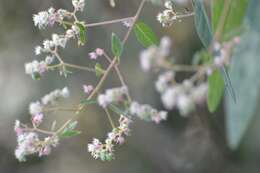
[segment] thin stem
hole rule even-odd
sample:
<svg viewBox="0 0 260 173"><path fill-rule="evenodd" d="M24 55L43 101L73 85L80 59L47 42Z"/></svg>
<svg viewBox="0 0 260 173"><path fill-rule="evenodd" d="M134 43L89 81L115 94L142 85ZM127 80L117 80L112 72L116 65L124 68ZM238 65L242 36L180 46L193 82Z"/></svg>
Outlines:
<svg viewBox="0 0 260 173"><path fill-rule="evenodd" d="M124 80L123 75L122 75L120 70L117 64L114 66L114 67L117 75L120 81L122 86L127 86L125 81ZM110 57L108 56L106 52L104 52L104 55L108 62L111 63L112 61ZM126 95L129 102L131 102L131 100L132 100L130 95L128 90L126 94Z"/></svg>
<svg viewBox="0 0 260 173"><path fill-rule="evenodd" d="M115 57L112 62L111 62L109 66L104 73L99 82L95 88L92 92L87 99L92 99L97 93L102 86L109 73L114 66L116 64L117 60ZM133 27L139 16L141 12L143 7L146 0L142 0L139 7L133 20L133 24L131 26L128 30L128 31L125 36L122 43L124 45L126 42L130 34L133 29ZM77 117L78 113L79 115L80 111L82 111L85 106L85 105L80 104L79 107L78 111L76 113L71 119L67 120L63 126L58 129L55 133L55 135L59 134L73 119Z"/></svg>
<svg viewBox="0 0 260 173"><path fill-rule="evenodd" d="M138 9L135 16L134 16L132 24L130 27L123 40L122 43L124 45L128 39L129 36L133 29L134 25L136 22L144 6L146 0L142 0Z"/></svg>
<svg viewBox="0 0 260 173"><path fill-rule="evenodd" d="M65 66L77 69L81 70L85 70L91 72L95 72L95 69L83 66L81 66L73 64L68 63L64 63L64 67Z"/></svg>
<svg viewBox="0 0 260 173"><path fill-rule="evenodd" d="M68 25L73 26L74 24L72 22L64 21L59 22L66 25Z"/></svg>
<svg viewBox="0 0 260 173"><path fill-rule="evenodd" d="M196 14L193 12L192 13L182 14L176 16L177 19L180 19L193 16Z"/></svg>
<svg viewBox="0 0 260 173"><path fill-rule="evenodd" d="M52 51L53 55L58 59L61 64L65 63L64 62L58 53L58 48L56 45L54 51Z"/></svg>
<svg viewBox="0 0 260 173"><path fill-rule="evenodd" d="M75 108L58 107L50 107L52 108L47 108L43 109L43 112L48 112L63 111L72 111L73 112L77 110L76 106Z"/></svg>
<svg viewBox="0 0 260 173"><path fill-rule="evenodd" d="M112 118L110 113L109 112L107 108L104 108L106 114L113 129L115 128L115 125Z"/></svg>
<svg viewBox="0 0 260 173"><path fill-rule="evenodd" d="M191 65L175 64L171 64L165 61L163 62L161 62L159 66L164 68L170 70L181 72L192 72L196 71L195 72L200 70L202 67L203 66Z"/></svg>
<svg viewBox="0 0 260 173"><path fill-rule="evenodd" d="M111 24L118 23L130 20L133 20L133 17L129 17L125 18L118 19L107 21L94 23L88 24L83 25L88 28L88 27L92 27L106 25Z"/></svg>
<svg viewBox="0 0 260 173"><path fill-rule="evenodd" d="M48 130L44 130L37 128L34 124L34 127L33 128L29 128L27 125L23 124L20 125L24 128L23 130L32 132L36 131L42 133L43 134L50 135L54 135L55 133L56 132L46 131Z"/></svg>
<svg viewBox="0 0 260 173"><path fill-rule="evenodd" d="M80 70L86 70L84 71L94 72L95 74L95 69L83 66L73 64L62 62L64 63L60 63L55 65L46 66L50 69L52 69L62 67L64 66Z"/></svg>
<svg viewBox="0 0 260 173"><path fill-rule="evenodd" d="M231 0L225 0L224 4L224 8L219 20L217 28L214 36L214 40L217 41L219 40L223 31L225 23L225 21L229 11L231 3L232 3Z"/></svg>

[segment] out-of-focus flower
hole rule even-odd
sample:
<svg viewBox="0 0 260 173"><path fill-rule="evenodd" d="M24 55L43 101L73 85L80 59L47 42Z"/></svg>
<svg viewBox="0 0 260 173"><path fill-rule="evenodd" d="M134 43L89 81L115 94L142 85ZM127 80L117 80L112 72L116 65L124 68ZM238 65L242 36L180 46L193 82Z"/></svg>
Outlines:
<svg viewBox="0 0 260 173"><path fill-rule="evenodd" d="M165 111L159 111L153 108L149 105L140 105L140 104L136 102L132 102L130 106L129 110L131 114L136 116L141 119L147 121L154 121L155 123L159 123L163 120L166 120L167 118L167 112Z"/></svg>
<svg viewBox="0 0 260 173"><path fill-rule="evenodd" d="M155 46L154 45L149 47L148 49L144 50L140 53L140 62L141 66L144 71L149 71L151 68L156 67L160 65L162 61L164 61L167 56L169 55L170 51L171 43L170 38L166 37L163 37L161 40L160 45L159 47Z"/></svg>
<svg viewBox="0 0 260 173"><path fill-rule="evenodd" d="M83 87L84 93L88 94L93 90L93 86L91 85L83 85Z"/></svg>
<svg viewBox="0 0 260 173"><path fill-rule="evenodd" d="M110 103L118 103L123 101L126 94L127 94L128 90L126 86L124 86L117 88L107 89L105 93L104 94L100 94L98 97L98 101L99 105L103 107L107 107Z"/></svg>

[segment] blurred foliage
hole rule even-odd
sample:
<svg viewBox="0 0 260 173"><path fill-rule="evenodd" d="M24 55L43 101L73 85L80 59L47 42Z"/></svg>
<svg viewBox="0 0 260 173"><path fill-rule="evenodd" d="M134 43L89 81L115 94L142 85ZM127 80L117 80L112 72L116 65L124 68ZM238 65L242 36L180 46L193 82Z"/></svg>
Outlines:
<svg viewBox="0 0 260 173"><path fill-rule="evenodd" d="M260 82L259 77L260 71L258 65L260 63L259 54L260 38L259 19L260 15L259 14L260 2L257 0L251 0L248 8L247 15L245 20L245 24L247 28L246 32L242 34L241 38L241 42L236 49L233 56L234 60L232 62L230 70L230 75L233 82L236 94L238 97L237 103L233 104L228 96L227 109L227 124L226 122L227 130L228 144L232 149L236 149L239 146L240 142L249 126L250 125L254 115L259 115L257 112L257 107L259 106L260 86Z"/></svg>

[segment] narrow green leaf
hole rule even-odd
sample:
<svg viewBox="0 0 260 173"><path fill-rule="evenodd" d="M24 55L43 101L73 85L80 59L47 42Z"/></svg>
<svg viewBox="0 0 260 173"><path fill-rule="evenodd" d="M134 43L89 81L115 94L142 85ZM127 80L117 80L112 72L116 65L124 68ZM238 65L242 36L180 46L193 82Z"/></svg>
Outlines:
<svg viewBox="0 0 260 173"><path fill-rule="evenodd" d="M113 104L110 104L109 107L111 110L119 115L128 115L128 113L124 110L120 109L120 108Z"/></svg>
<svg viewBox="0 0 260 173"><path fill-rule="evenodd" d="M96 63L95 68L95 72L97 77L99 77L103 74L103 70L104 71L99 63Z"/></svg>
<svg viewBox="0 0 260 173"><path fill-rule="evenodd" d="M207 102L208 108L211 113L215 112L220 102L224 92L224 83L223 79L219 70L215 70L208 78L208 89Z"/></svg>
<svg viewBox="0 0 260 173"><path fill-rule="evenodd" d="M210 45L212 41L212 33L211 28L208 17L206 13L204 5L202 0L192 0L192 3L195 14L194 16L194 20L197 33L201 41L205 48L208 48Z"/></svg>
<svg viewBox="0 0 260 173"><path fill-rule="evenodd" d="M111 40L111 48L112 52L117 59L119 60L120 57L123 51L123 45L121 41L118 36L114 33L112 33Z"/></svg>
<svg viewBox="0 0 260 173"><path fill-rule="evenodd" d="M212 0L211 3L211 17L212 27L213 31L216 31L216 29L219 23L221 16L223 13L224 8L228 8L228 12L224 22L223 32L221 38L224 40L228 40L241 32L236 32L239 30L241 31L241 27L245 14L247 8L248 0L240 0L239 2L236 0Z"/></svg>
<svg viewBox="0 0 260 173"><path fill-rule="evenodd" d="M82 133L80 131L76 131L72 130L73 131L65 131L59 136L65 138L76 136Z"/></svg>
<svg viewBox="0 0 260 173"><path fill-rule="evenodd" d="M158 40L155 34L149 26L142 22L137 22L134 27L134 32L137 39L144 47L148 47L152 45L158 45Z"/></svg>
<svg viewBox="0 0 260 173"><path fill-rule="evenodd" d="M79 131L76 131L74 130L76 127L78 123L76 122L78 121L73 121L75 122L72 122L63 130L59 136L62 137L70 137L78 135L82 132Z"/></svg>
<svg viewBox="0 0 260 173"><path fill-rule="evenodd" d="M96 104L97 102L97 100L95 99L83 99L83 101L82 99L80 103L86 105Z"/></svg>
<svg viewBox="0 0 260 173"><path fill-rule="evenodd" d="M75 24L78 26L78 27L80 31L79 33L79 37L78 44L80 45L84 45L86 41L86 29L84 25L82 25L84 24L79 22Z"/></svg>
<svg viewBox="0 0 260 173"><path fill-rule="evenodd" d="M259 57L260 51L259 47L260 43L260 20L259 22L260 15L259 11L260 7L260 0L250 0L245 21L245 23L247 26L247 30L241 37L241 41L239 45L235 49L233 55L234 60L231 62L230 69L230 77L234 85L234 89L237 95L237 101L235 105L233 102L231 96L227 96L227 111L226 120L227 138L228 144L231 149L237 149L239 146L254 116L259 114L259 110L260 90L260 80L259 76L260 72L259 63L260 65L260 59Z"/></svg>

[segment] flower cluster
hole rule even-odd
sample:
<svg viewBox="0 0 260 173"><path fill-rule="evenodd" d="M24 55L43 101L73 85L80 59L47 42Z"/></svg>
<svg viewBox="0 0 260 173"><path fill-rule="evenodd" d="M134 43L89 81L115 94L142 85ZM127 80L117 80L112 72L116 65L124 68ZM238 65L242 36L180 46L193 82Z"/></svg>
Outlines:
<svg viewBox="0 0 260 173"><path fill-rule="evenodd" d="M32 122L35 126L39 126L41 123L43 119L43 109L48 105L52 105L61 98L65 98L69 97L69 91L67 87L66 87L61 90L57 89L46 95L41 99L41 103L40 101L32 102L29 106L29 111L32 117Z"/></svg>
<svg viewBox="0 0 260 173"><path fill-rule="evenodd" d="M70 19L72 16L73 15L69 12L63 9L56 10L52 7L47 10L49 11L42 11L37 14L33 15L33 17L34 25L38 27L40 29L44 29L48 26L53 26L56 22L60 23L62 22L64 18L66 18Z"/></svg>
<svg viewBox="0 0 260 173"><path fill-rule="evenodd" d="M125 86L121 86L123 87L108 89L106 90L105 94L100 94L98 97L98 104L103 107L105 108L106 107L110 104L113 103L119 103L123 101L124 101L125 95L127 94L128 90L129 89Z"/></svg>
<svg viewBox="0 0 260 173"><path fill-rule="evenodd" d="M166 56L168 56L171 42L166 36L161 41L161 43L159 47L152 46L143 51L140 56L140 63L142 70L147 71L153 69L157 69L157 71L162 69L164 72L159 75L158 79L155 83L155 87L157 91L161 94L161 98L162 102L166 109L171 110L175 108L179 110L180 114L183 116L187 116L198 106L204 103L207 97L208 87L204 80L207 76L211 75L213 71L219 68L229 64L232 51L235 44L239 43L239 38L236 37L230 41L226 42L222 44L214 43L212 52L213 56L213 60L206 63L197 68L193 68L195 73L191 79L186 79L181 83L177 83L175 79L176 74L175 67L180 67L177 69L182 70L182 67L188 68L192 68L194 66L185 66L173 64L169 63ZM171 8L171 3L167 3L164 5L168 8ZM199 78L203 80L199 80Z"/></svg>
<svg viewBox="0 0 260 173"><path fill-rule="evenodd" d="M32 76L32 78L36 80L41 78L41 77L48 69L48 63L47 65L46 61L40 61L40 62L36 60L33 61L25 64L25 73Z"/></svg>
<svg viewBox="0 0 260 173"><path fill-rule="evenodd" d="M74 7L73 13L63 9L56 10L51 7L46 11L42 11L37 14L33 15L33 19L34 23L39 29L43 29L48 26L52 26L56 23L62 24L67 31L63 34L52 34L52 39L48 40L44 40L42 46L35 46L35 55L39 55L43 53L49 54L46 56L44 61L40 61L35 60L29 63L25 63L25 68L26 74L31 75L33 79L40 79L44 72L52 68L48 68L53 62L56 57L62 64L63 62L58 54L58 47L65 48L67 43L71 39L78 38L79 44L83 44L80 40L80 27L84 27L84 22L80 22L77 18L75 13L78 11L83 11L85 4L85 0L73 0L72 3ZM60 73L65 75L65 70L66 72L65 66L61 66L64 68L60 68Z"/></svg>
<svg viewBox="0 0 260 173"><path fill-rule="evenodd" d="M53 136L54 137L49 137L43 138L45 139L41 141L39 138L38 134L34 132L30 132L26 131L26 128L21 127L20 121L17 120L15 124L15 125L14 129L17 135L17 142L18 144L16 148L15 153L16 158L20 161L26 161L26 156L34 154L38 154L39 157L45 156L50 154L51 150L51 147L56 147L58 144L58 138Z"/></svg>
<svg viewBox="0 0 260 173"><path fill-rule="evenodd" d="M131 114L138 117L139 118L146 121L153 121L158 124L159 123L163 120L166 120L167 118L167 112L165 111L159 111L153 108L149 105L142 105L136 102L132 102L129 109L130 113Z"/></svg>
<svg viewBox="0 0 260 173"><path fill-rule="evenodd" d="M89 94L93 89L93 86L91 85L83 85L83 90L85 94Z"/></svg>
<svg viewBox="0 0 260 173"><path fill-rule="evenodd" d="M98 48L94 51L89 53L89 58L93 60L96 60L98 57L103 56L104 52L104 50L100 48Z"/></svg>
<svg viewBox="0 0 260 173"><path fill-rule="evenodd" d="M157 20L161 23L163 27L171 26L176 19L177 19L177 15L175 11L174 10L173 3L170 1L166 1L164 5L166 9L162 12L157 15Z"/></svg>
<svg viewBox="0 0 260 173"><path fill-rule="evenodd" d="M99 141L99 140L95 138L93 139L92 143L88 144L88 150L95 159L101 159L102 161L111 160L115 157L114 156L113 149L115 144L123 144L125 140L124 136L128 136L129 134L130 128L129 130L129 125L132 121L128 118L122 115L121 114L119 121L119 126L113 129L112 132L109 132L106 139L104 144Z"/></svg>
<svg viewBox="0 0 260 173"><path fill-rule="evenodd" d="M147 49L142 51L140 55L140 62L141 66L144 71L149 71L151 68L160 66L160 65L165 59L169 54L170 53L171 41L168 37L163 37L160 42L160 43L159 47L155 46L156 45L151 46Z"/></svg>
<svg viewBox="0 0 260 173"><path fill-rule="evenodd" d="M207 95L207 84L205 83L198 84L197 86L194 86L193 83L188 80L186 80L181 84L175 84L171 86L167 87L165 91L161 92L161 98L162 102L167 109L171 110L175 108L177 108L182 116L186 116L190 113L195 110L196 106L196 105L200 105L203 104L206 99Z"/></svg>

